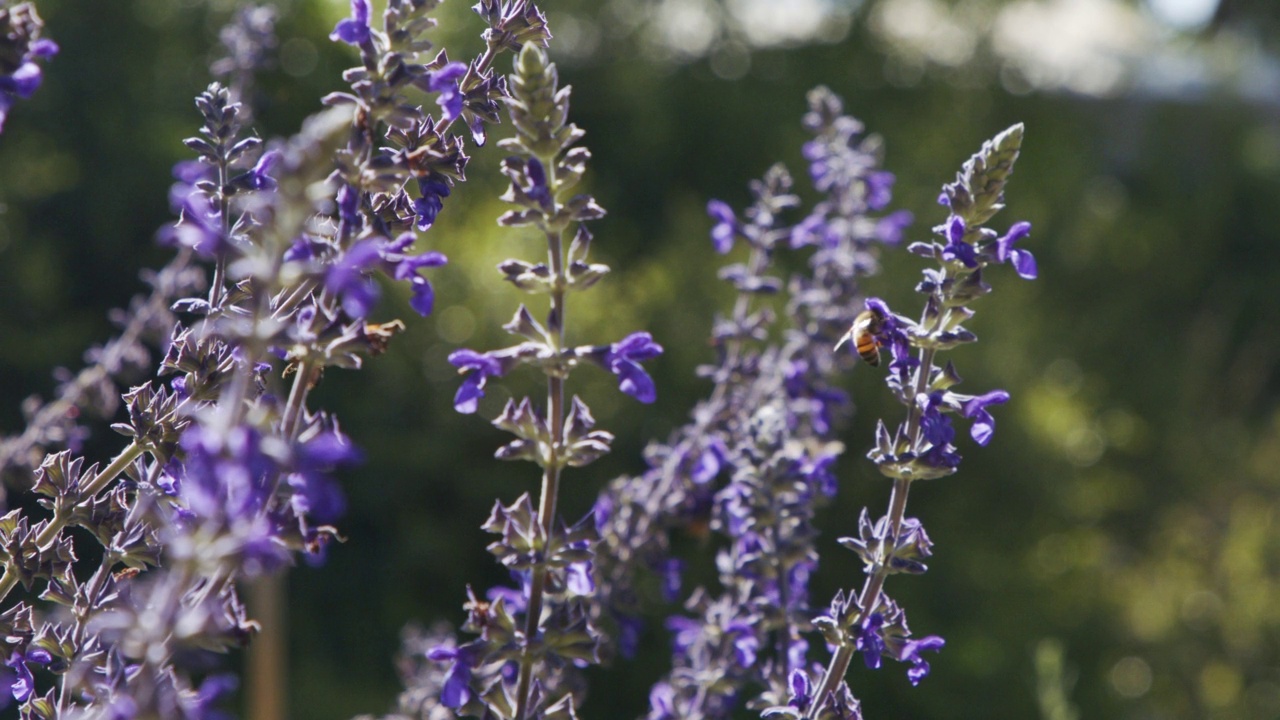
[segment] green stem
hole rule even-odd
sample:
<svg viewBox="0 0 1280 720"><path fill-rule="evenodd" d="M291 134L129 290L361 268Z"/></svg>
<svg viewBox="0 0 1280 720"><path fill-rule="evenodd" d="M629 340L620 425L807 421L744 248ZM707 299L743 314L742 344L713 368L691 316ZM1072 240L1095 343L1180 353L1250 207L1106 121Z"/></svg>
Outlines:
<svg viewBox="0 0 1280 720"><path fill-rule="evenodd" d="M291 441L295 438L298 431L298 426L305 407L306 397L313 383L313 376L317 370L314 361L304 360L298 363L281 423L282 433L287 440Z"/></svg>
<svg viewBox="0 0 1280 720"><path fill-rule="evenodd" d="M825 705L828 697L836 688L845 675L856 650L856 644L845 633L845 641L830 661L809 712L805 717L811 720L817 717ZM858 600L859 611L848 627L857 627L879 603L883 586L888 574L888 564L882 559L875 571L868 577ZM890 531L884 542L886 547L891 547L895 544L904 516L910 484L909 480L899 478L895 480L890 501Z"/></svg>
<svg viewBox="0 0 1280 720"><path fill-rule="evenodd" d="M557 508L564 434L564 379L561 368L557 367L548 376L548 416L550 423L551 448L543 473L538 519L545 542L550 540ZM545 564L540 563L534 568L526 617L518 683L516 719L523 720L528 716L533 667L535 659L531 650L538 638L545 591L547 571ZM562 229L546 229L549 263L554 277L547 323L554 344L553 351L558 354L565 344L565 313L567 280L565 270ZM546 169L548 188L555 189L555 156L540 159Z"/></svg>
<svg viewBox="0 0 1280 720"><path fill-rule="evenodd" d="M923 411L916 399L927 391L932 375L937 349L930 347L920 351L920 360L912 396L908 399L908 411L903 439L914 449L920 446L918 437ZM827 698L845 675L857 646L847 638L831 660L809 713L805 717L809 720L816 718L823 708ZM858 601L859 612L849 627L855 627L863 621L866 614L873 611L878 604L888 572L888 562L882 556L874 572L868 577ZM895 547L904 516L911 479L895 478L890 500L889 514L890 528L883 547L890 548ZM935 334L946 322L948 311L941 311L929 334Z"/></svg>
<svg viewBox="0 0 1280 720"><path fill-rule="evenodd" d="M144 452L143 448L135 441L128 446L106 467L84 486L81 491L81 499L76 506L86 505L127 467ZM74 507L61 506L55 513L46 526L36 538L36 545L42 552L48 549L66 526L73 514ZM18 577L11 566L6 563L5 574L0 580L0 602L2 602L17 583Z"/></svg>

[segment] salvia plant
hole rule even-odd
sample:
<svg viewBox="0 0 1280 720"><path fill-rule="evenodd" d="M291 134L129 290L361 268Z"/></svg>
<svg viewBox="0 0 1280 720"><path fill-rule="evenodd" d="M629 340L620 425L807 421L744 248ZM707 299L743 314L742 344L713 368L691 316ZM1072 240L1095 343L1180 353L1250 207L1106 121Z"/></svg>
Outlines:
<svg viewBox="0 0 1280 720"><path fill-rule="evenodd" d="M84 370L60 373L56 398L26 402L26 429L0 441L0 473L37 499L0 516L2 703L16 703L23 718L219 718L236 678L218 670L217 655L251 641L258 628L238 597L238 582L279 571L299 557L322 562L344 508L337 475L362 457L333 416L310 398L328 368L356 370L389 347L406 323L369 321L386 282L403 282L417 315L432 313L436 292L424 272L447 262L422 242L467 171L468 155L506 117L502 225L533 239L537 253L498 264L499 277L530 298L504 327L513 344L493 350L456 349L447 360L462 375L453 403L458 413L477 414L490 383L545 378L545 396L507 400L491 423L512 436L495 457L537 465L541 490L498 500L482 526L510 584L467 593L459 628L406 629L400 665L406 688L391 717L574 718L587 696L586 666L626 667L646 621L664 615L672 652L669 669L653 686L647 718L862 718L860 703L844 677L857 654L873 669L887 659L907 664L911 683L921 682L943 640L909 631L904 609L885 592L889 575L924 573L932 545L920 520L905 514L911 485L958 471L954 422L967 419L974 442L988 444L1005 391L959 394L960 375L941 354L977 338L965 327L995 265L1007 263L1024 279L1037 275L1025 222L990 230L1022 140L1020 124L984 144L938 198L949 213L930 242L911 242L906 250L933 263L916 287L925 305L914 320L870 295L882 254L901 247L914 218L891 207L894 176L882 167L882 147L825 87L809 93L803 152L815 202L806 206L782 164L751 184L752 203L740 213L718 199L708 203L713 248L733 260L719 270L734 299L713 321L708 362L696 371L709 387L684 424L644 451L644 472L608 481L586 518L563 518L558 499L614 442L574 387L574 370L594 365L638 403L653 403L658 389L643 364L663 351L647 331L584 340L568 321L609 267L592 259L590 223L605 211L580 188L590 156L547 51L552 36L540 8L525 0L481 0L473 8L484 27L480 55L455 61L427 40L439 0L388 0L378 21L368 0L355 0L329 37L359 57L338 91L291 137L265 140L250 133L254 81L275 48L273 9L246 5L223 31L214 82L195 98L200 124L168 195L177 219L156 234L175 256L162 270L143 275L151 291L117 314L118 336L88 352ZM871 447L868 457L891 484L887 511L877 518L866 508L838 542L862 559L865 583L815 607L808 588L819 567L818 512L842 489L835 463L847 447ZM0 121L40 86L41 66L57 52L31 3L0 3ZM904 412L865 439L842 436L853 406L842 379L865 360L874 364L887 348L886 386ZM81 455L91 418L110 418L123 446L113 457L96 462ZM703 539L693 551L714 553L715 581L688 588L678 533ZM510 51L512 74L497 70Z"/></svg>

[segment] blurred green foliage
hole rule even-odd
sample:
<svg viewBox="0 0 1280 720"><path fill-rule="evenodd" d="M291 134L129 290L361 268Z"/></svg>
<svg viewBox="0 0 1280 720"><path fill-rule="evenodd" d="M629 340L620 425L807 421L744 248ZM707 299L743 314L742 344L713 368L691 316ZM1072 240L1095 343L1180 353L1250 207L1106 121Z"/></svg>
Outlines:
<svg viewBox="0 0 1280 720"><path fill-rule="evenodd" d="M899 667L850 673L868 718L1280 718L1280 372L1280 94L1250 102L1224 89L1160 95L1125 86L1100 96L1011 86L989 55L955 68L909 62L867 20L884 1L859 6L840 41L746 51L730 42L681 63L646 52L642 32L618 20L641 2L547 2L552 32L598 33L594 50L561 55L561 76L574 86L573 115L594 155L588 181L610 215L596 225L596 252L616 269L588 305L571 307L570 332L584 342L604 342L644 326L668 349L654 367L660 401L640 409L597 373L575 387L619 440L610 458L568 478L563 512L584 514L608 477L638 470L644 442L665 436L706 389L692 368L708 359L709 309L724 302L702 207L710 196L743 206L747 181L781 159L800 177L804 90L827 83L887 146L886 166L899 175L894 206L917 213L916 240L944 216L933 203L939 187L983 140L1018 120L1028 133L1000 223L1030 219L1042 277L1028 284L1006 271L972 325L983 341L954 353L967 390L1006 387L1014 396L988 449L964 442L961 474L914 491L912 507L938 545L931 573L890 583L918 634L942 634L949 641L922 687L911 688ZM491 270L500 259L537 252L528 236L496 229L499 151L491 145L475 152L470 173L422 244L448 253L452 264L433 275L440 302L433 318L418 322L401 298L386 301L381 312L410 320L410 331L363 372L329 374L313 398L336 412L370 460L347 477L351 509L326 565L289 574L290 702L294 718L339 718L386 709L398 689L391 660L404 622L460 619L467 582L479 590L504 579L487 555L479 526L493 501L536 488L528 469L489 460L501 437L479 417L458 417L450 407L457 379L444 357L459 345L488 349L506 341L499 328L522 299ZM36 97L15 107L0 146L0 431L18 429L20 399L52 390L51 366L79 366L82 349L110 334L104 312L140 290L137 270L165 262L152 236L170 218L165 198L171 164L187 155L179 142L197 127L191 99L208 81L206 64L230 2L129 0L107 3L40 0L49 35L63 45ZM261 78L257 131L264 137L290 133L353 60L325 38L346 2L288 3L280 21L281 67ZM835 546L865 504L880 512L888 487L861 459L880 413L896 416L876 372L862 367L847 380L859 408L847 431L840 501L825 513L815 603L862 581L852 556ZM585 718L637 716L668 642L655 615L640 662L622 673L596 672ZM1280 32L1261 3L1228 2L1197 38L1165 32L1163 49L1194 54L1241 27L1265 53ZM891 253L867 291L910 309L919 265L904 253ZM442 7L440 39L456 60L476 50L479 24L460 1ZM480 414L491 417L506 393L534 392L533 378L516 375L488 398ZM686 549L705 558L715 550L691 541ZM961 12L984 3L931 3ZM113 448L109 432L90 448Z"/></svg>

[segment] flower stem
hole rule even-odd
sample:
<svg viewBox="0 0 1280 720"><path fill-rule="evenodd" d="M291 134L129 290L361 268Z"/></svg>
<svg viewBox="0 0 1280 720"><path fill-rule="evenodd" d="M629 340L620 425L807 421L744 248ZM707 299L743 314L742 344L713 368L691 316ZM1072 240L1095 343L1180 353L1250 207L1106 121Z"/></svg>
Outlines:
<svg viewBox="0 0 1280 720"><path fill-rule="evenodd" d="M818 717L828 698L846 674L856 649L855 642L846 640L830 661L809 713L805 717L809 720ZM858 610L855 620L848 625L851 627L860 624L868 613L878 604L888 570L888 562L881 562L873 573L868 577L858 600ZM893 547L902 524L911 480L899 478L895 480L890 500L890 531L884 542L884 547Z"/></svg>
<svg viewBox="0 0 1280 720"><path fill-rule="evenodd" d="M298 363L281 423L282 435L288 440L292 441L296 436L299 423L305 407L306 397L310 388L314 385L317 369L314 362L310 360L303 360Z"/></svg>
<svg viewBox="0 0 1280 720"><path fill-rule="evenodd" d="M105 468L83 487L81 494L82 499L77 505L92 501L94 497L145 451L143 447L135 441L128 446ZM42 551L55 541L72 516L71 507L61 512L56 512L47 525L36 538L36 544ZM5 573L0 580L0 602L2 602L17 583L18 578L12 567L6 564Z"/></svg>
<svg viewBox="0 0 1280 720"><path fill-rule="evenodd" d="M920 350L920 360L911 397L905 398L908 408L902 439L910 444L913 452L921 452L920 424L923 416L923 410L917 398L926 393L934 370L936 348L930 347ZM832 658L807 719L817 718L828 697L845 675L856 649L856 644L846 642ZM890 529L881 547L888 548L895 547L904 517L911 478L894 478L888 516ZM878 604L888 572L888 563L882 558L873 573L868 577L858 601L858 613L850 627L861 623ZM940 312L928 334L933 334L945 324L950 311Z"/></svg>
<svg viewBox="0 0 1280 720"><path fill-rule="evenodd" d="M547 413L550 424L550 452L544 467L539 508L539 522L544 540L550 542L558 501L558 489L562 464L560 460L564 431L564 376L561 368L555 368L547 377L548 401ZM538 637L544 597L547 571L545 565L540 563L534 568L530 586L517 691L517 708L515 718L523 720L528 715L534 659L531 649ZM565 345L565 312L567 280L565 270L562 234L562 229L546 228L545 233L548 245L548 258L554 279L551 291L547 325L555 345L553 349L557 354ZM555 189L555 156L541 159L546 170L548 188Z"/></svg>

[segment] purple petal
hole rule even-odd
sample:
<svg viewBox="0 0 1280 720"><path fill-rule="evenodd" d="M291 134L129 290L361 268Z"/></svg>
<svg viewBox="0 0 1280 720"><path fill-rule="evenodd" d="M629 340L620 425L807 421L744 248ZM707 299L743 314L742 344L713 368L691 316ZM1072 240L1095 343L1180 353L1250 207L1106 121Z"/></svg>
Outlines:
<svg viewBox="0 0 1280 720"><path fill-rule="evenodd" d="M728 204L722 201L713 199L709 201L706 208L709 216L718 223L724 223L731 224L737 221L733 211Z"/></svg>
<svg viewBox="0 0 1280 720"><path fill-rule="evenodd" d="M900 210L880 219L877 224L875 233L877 238L883 243L889 245L896 245L900 243L907 229L915 219L910 211Z"/></svg>
<svg viewBox="0 0 1280 720"><path fill-rule="evenodd" d="M434 291L432 286L429 281L419 276L414 276L412 283L412 293L410 301L410 306L423 317L427 317L432 313L434 305Z"/></svg>
<svg viewBox="0 0 1280 720"><path fill-rule="evenodd" d="M1017 273L1025 279L1035 279L1038 273L1036 261L1033 255L1028 251L1020 249L1013 249L1011 256L1012 263Z"/></svg>
<svg viewBox="0 0 1280 720"><path fill-rule="evenodd" d="M499 376L503 374L501 363L488 355L464 348L451 353L447 359L450 364L460 369L473 369L487 375L495 375Z"/></svg>
<svg viewBox="0 0 1280 720"><path fill-rule="evenodd" d="M964 221L960 216L952 215L949 219L946 225L946 235L950 243L955 244L963 243L963 238L966 232L966 226Z"/></svg>
<svg viewBox="0 0 1280 720"><path fill-rule="evenodd" d="M447 264L447 257L440 252L431 251L419 255L406 257L396 265L394 276L396 280L403 280L411 276L418 268L427 267L438 267Z"/></svg>
<svg viewBox="0 0 1280 720"><path fill-rule="evenodd" d="M867 192L867 205L872 210L878 210L884 208L890 201L892 197L892 188L896 179L892 172L885 171L873 171L866 176Z"/></svg>
<svg viewBox="0 0 1280 720"><path fill-rule="evenodd" d="M641 361L655 358L662 354L663 348L653 341L652 334L642 331L633 333L612 346L611 353L616 356L620 356L630 360Z"/></svg>
<svg viewBox="0 0 1280 720"><path fill-rule="evenodd" d="M28 61L22 64L17 70L12 73L11 77L15 87L15 93L21 98L25 99L31 97L41 84L42 80L42 72L39 66L33 62Z"/></svg>
<svg viewBox="0 0 1280 720"><path fill-rule="evenodd" d="M454 400L454 406L456 411L463 414L473 414L478 410L478 400L484 396L483 388L486 377L483 373L472 373L465 378L459 387Z"/></svg>
<svg viewBox="0 0 1280 720"><path fill-rule="evenodd" d="M369 41L371 36L368 24L370 9L368 0L351 0L352 17L340 21L335 27L334 31L329 36L331 40L344 42L353 45L360 45Z"/></svg>
<svg viewBox="0 0 1280 720"><path fill-rule="evenodd" d="M591 563L571 563L566 570L566 589L573 594L586 597L594 593L595 585L591 569Z"/></svg>
<svg viewBox="0 0 1280 720"><path fill-rule="evenodd" d="M455 662L447 674L441 693L441 702L444 706L456 709L460 708L470 700L471 694L469 686L471 673L470 668L460 662Z"/></svg>
<svg viewBox="0 0 1280 720"><path fill-rule="evenodd" d="M997 256L1000 262L1004 262L1008 254L1016 243L1029 235L1031 228L1031 223L1024 221L1014 224L1005 236L1001 237L997 242Z"/></svg>
<svg viewBox="0 0 1280 720"><path fill-rule="evenodd" d="M620 380L619 387L626 394L645 404L653 403L656 398L656 388L651 378L638 363L628 360L619 360L614 363L613 370Z"/></svg>
<svg viewBox="0 0 1280 720"><path fill-rule="evenodd" d="M61 50L56 42L47 38L42 38L32 43L29 48L30 54L35 57L44 58L49 58L57 54Z"/></svg>
<svg viewBox="0 0 1280 720"><path fill-rule="evenodd" d="M457 659L459 655L458 648L447 645L438 645L429 649L426 654L426 657L431 660L437 662L451 661Z"/></svg>

